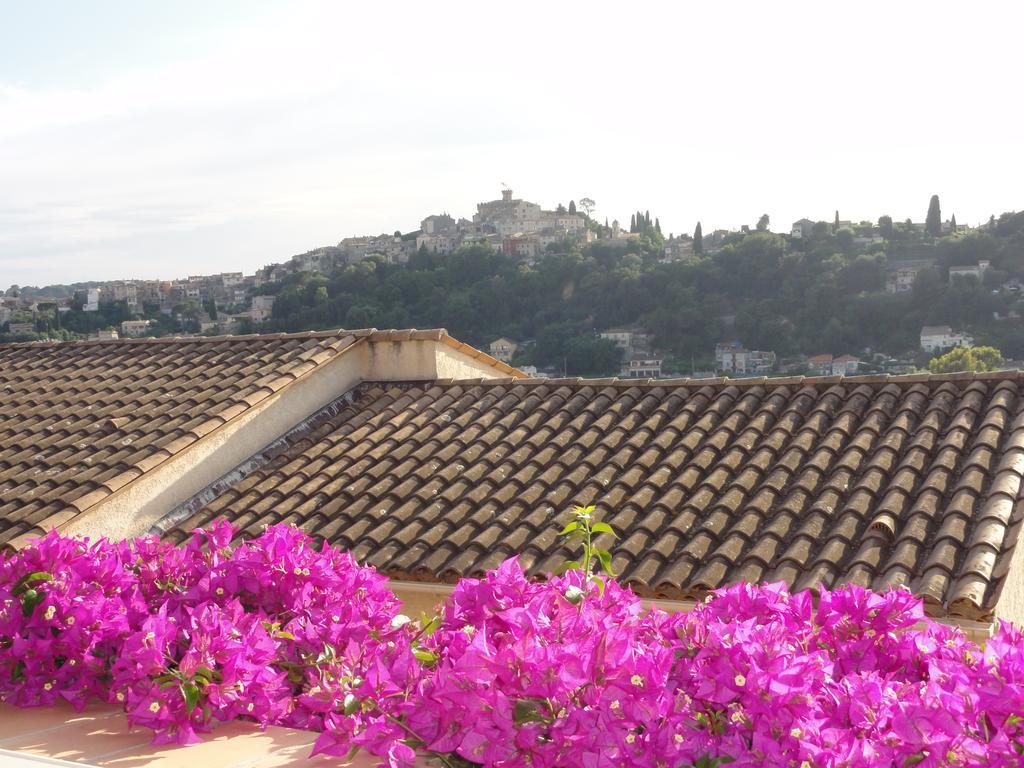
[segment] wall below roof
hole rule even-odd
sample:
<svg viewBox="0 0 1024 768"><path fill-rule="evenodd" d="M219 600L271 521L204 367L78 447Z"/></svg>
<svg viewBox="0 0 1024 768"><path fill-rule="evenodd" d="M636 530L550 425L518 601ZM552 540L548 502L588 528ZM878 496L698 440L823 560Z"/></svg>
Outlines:
<svg viewBox="0 0 1024 768"><path fill-rule="evenodd" d="M356 344L202 438L185 450L173 456L76 517L62 529L64 533L121 539L145 534L157 521L232 470L316 412L364 381L433 380L440 378L495 378L509 375L507 367L497 368L489 357L476 358L442 341L433 339L399 341L364 341Z"/></svg>
<svg viewBox="0 0 1024 768"><path fill-rule="evenodd" d="M445 584L391 580L389 586L402 603L402 609L405 614L415 619L422 614L432 616L438 613L438 607L452 594L453 586ZM940 623L959 627L971 641L983 646L992 633L994 626L990 623L950 618L948 619L935 619ZM643 600L647 608L657 608L671 613L692 611L696 605L695 601L657 600Z"/></svg>
<svg viewBox="0 0 1024 768"><path fill-rule="evenodd" d="M501 364L467 345L431 340L407 340L403 341L374 341L365 347L366 365L364 381L399 381L449 379L495 378L508 376L510 368L504 367L501 371L494 367ZM463 348L474 351L477 356L467 353Z"/></svg>
<svg viewBox="0 0 1024 768"><path fill-rule="evenodd" d="M1024 627L1024 548L1019 540L1014 543L1014 550L1006 565L1007 571L996 598L996 617L1000 620L1013 622L1019 627ZM1022 506L1019 501L1014 513L1014 519L1018 516Z"/></svg>
<svg viewBox="0 0 1024 768"><path fill-rule="evenodd" d="M355 345L215 430L180 453L173 456L73 520L63 532L121 539L145 534L154 523L182 502L218 479L309 415L360 383L364 365L359 344Z"/></svg>

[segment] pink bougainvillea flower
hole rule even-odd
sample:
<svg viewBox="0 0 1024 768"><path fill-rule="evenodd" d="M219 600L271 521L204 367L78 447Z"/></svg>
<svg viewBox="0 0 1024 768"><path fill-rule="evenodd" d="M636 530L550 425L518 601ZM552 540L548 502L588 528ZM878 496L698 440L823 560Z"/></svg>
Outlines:
<svg viewBox="0 0 1024 768"><path fill-rule="evenodd" d="M799 768L858 768L870 766L1020 766L1024 755L1024 636L1004 623L982 650L956 629L927 621L920 601L904 590L879 594L853 586L791 595L782 584L728 586L687 614L648 610L629 589L573 571L541 582L528 580L514 557L480 579L460 580L437 621L407 621L385 578L346 554L288 526L272 526L256 539L238 542L234 528L221 522L176 547L151 537L120 543L81 541L51 533L17 553L0 554L0 699L21 706L49 705L64 699L79 707L96 698L121 705L133 723L151 728L158 743L196 742L215 720L237 719L320 731L314 752L340 756L362 748L390 768L411 768L420 749L490 768L674 768L699 764Z"/></svg>

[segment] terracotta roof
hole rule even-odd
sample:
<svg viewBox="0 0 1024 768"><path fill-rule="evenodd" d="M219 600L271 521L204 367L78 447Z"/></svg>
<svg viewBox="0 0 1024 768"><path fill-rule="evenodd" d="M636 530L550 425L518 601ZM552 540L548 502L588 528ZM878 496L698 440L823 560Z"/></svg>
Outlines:
<svg viewBox="0 0 1024 768"><path fill-rule="evenodd" d="M293 382L315 370L360 341L437 340L486 361L506 374L519 372L481 352L450 338L445 331L384 331L366 330L267 335L146 339L65 343L0 344L0 544L18 542L71 521L100 501Z"/></svg>
<svg viewBox="0 0 1024 768"><path fill-rule="evenodd" d="M351 402L328 409L253 462L256 471L229 478L165 524L173 538L225 516L252 533L274 522L296 523L399 578L442 582L476 574L516 552L533 573L543 573L567 558L556 533L572 503L593 503L622 536L612 549L621 578L643 594L672 599L698 597L708 590L736 580L784 580L797 589L854 582L877 589L904 584L925 598L931 613L977 619L992 615L1020 529L1020 496L1024 466L1024 383L1017 372L978 374L679 381L541 380L450 381L413 385L362 385Z"/></svg>

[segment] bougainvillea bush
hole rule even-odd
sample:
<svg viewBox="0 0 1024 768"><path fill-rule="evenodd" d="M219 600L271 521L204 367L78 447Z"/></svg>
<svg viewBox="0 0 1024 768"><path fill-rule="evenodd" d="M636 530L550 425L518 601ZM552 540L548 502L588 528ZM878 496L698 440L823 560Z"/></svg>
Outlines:
<svg viewBox="0 0 1024 768"><path fill-rule="evenodd" d="M96 698L123 706L131 723L153 729L157 742L191 743L216 720L243 720L319 731L315 751L342 756L363 748L391 767L411 767L418 753L432 754L448 767L482 765L497 768L710 768L721 765L803 768L1021 765L1024 751L1024 637L1004 624L982 650L957 630L926 621L919 601L904 590L881 595L851 586L832 592L790 594L780 585L738 585L717 592L688 614L649 610L614 579L589 573L591 557L608 559L585 542L585 558L563 574L541 582L528 580L514 558L481 579L462 579L438 617L408 621L383 577L339 551L286 526L269 527L259 539L232 545L235 531L225 524L195 534L180 548L149 538L119 543L81 541L52 533L20 552L0 558L0 698L18 706L48 705L64 699L79 707Z"/></svg>

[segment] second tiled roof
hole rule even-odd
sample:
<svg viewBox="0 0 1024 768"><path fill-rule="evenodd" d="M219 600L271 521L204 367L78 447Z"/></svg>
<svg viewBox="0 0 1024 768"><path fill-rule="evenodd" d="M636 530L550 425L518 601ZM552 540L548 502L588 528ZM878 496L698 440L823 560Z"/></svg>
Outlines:
<svg viewBox="0 0 1024 768"><path fill-rule="evenodd" d="M622 535L613 549L621 578L646 595L684 599L736 580L784 580L797 589L852 581L878 589L904 584L925 598L932 613L981 618L993 613L1019 532L1021 480L1024 473L1024 384L1015 372L977 376L657 382L544 380L361 386L353 403L326 411L256 460L257 470L214 491L209 505L183 520L177 517L168 535L180 539L191 528L225 516L252 533L273 522L295 523L344 547L394 576L445 581L478 573L516 552L530 571L543 573L570 556L559 544L557 530L571 504L592 504Z"/></svg>

